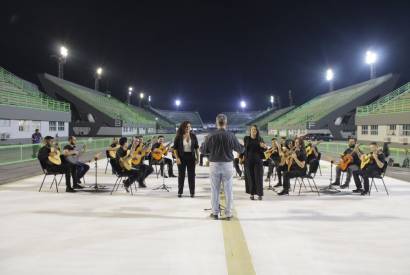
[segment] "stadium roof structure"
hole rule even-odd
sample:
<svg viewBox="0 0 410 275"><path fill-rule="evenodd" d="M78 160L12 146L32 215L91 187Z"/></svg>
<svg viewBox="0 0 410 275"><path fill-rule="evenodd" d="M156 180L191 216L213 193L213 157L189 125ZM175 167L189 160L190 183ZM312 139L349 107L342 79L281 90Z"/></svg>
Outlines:
<svg viewBox="0 0 410 275"><path fill-rule="evenodd" d="M1 108L0 117L10 119L17 119L40 120L47 121L51 120L66 121L70 121L71 117L71 112L69 103L53 99L40 91L36 85L18 77L0 66L0 104Z"/></svg>
<svg viewBox="0 0 410 275"><path fill-rule="evenodd" d="M203 122L198 111L180 111L166 110L156 109L151 107L151 110L156 113L164 117L173 122L175 126L177 126L184 121L190 121L193 128L198 128L202 129L204 126Z"/></svg>
<svg viewBox="0 0 410 275"><path fill-rule="evenodd" d="M372 103L368 105L364 106L359 106L356 111L356 125L373 125L383 124L387 125L392 124L410 124L410 81L404 85L384 96Z"/></svg>
<svg viewBox="0 0 410 275"><path fill-rule="evenodd" d="M105 94L69 81L58 78L49 74L40 75L40 81L46 86L50 83L60 88L58 91L58 96L62 97L75 105L79 105L77 109L86 107L97 110L99 112L113 119L122 121L132 125L153 125L156 123L154 114L137 107L126 104L113 97L108 96ZM55 92L58 90L45 88L49 92Z"/></svg>
<svg viewBox="0 0 410 275"><path fill-rule="evenodd" d="M253 125L257 125L259 129L265 131L268 127L268 123L278 117L286 113L295 108L295 106L288 106L288 107L277 109L273 109L271 108L258 114L258 115L246 123L247 126Z"/></svg>
<svg viewBox="0 0 410 275"><path fill-rule="evenodd" d="M356 107L369 103L385 95L393 89L398 79L398 75L388 74L383 76L353 85L337 90L320 95L279 117L275 119L268 124L269 129L279 130L298 129L306 129L310 130L327 129L331 131L335 138L341 138L340 131L344 130L348 125L350 130L354 131L354 116L356 111Z"/></svg>

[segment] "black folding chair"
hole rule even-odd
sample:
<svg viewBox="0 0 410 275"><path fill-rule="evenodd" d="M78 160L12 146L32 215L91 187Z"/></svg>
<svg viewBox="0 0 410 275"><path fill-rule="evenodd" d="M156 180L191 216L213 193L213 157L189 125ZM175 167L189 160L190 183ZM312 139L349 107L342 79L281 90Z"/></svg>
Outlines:
<svg viewBox="0 0 410 275"><path fill-rule="evenodd" d="M123 181L124 180L128 178L128 175L124 172L122 172L122 170L115 159L110 159L110 164L112 168L113 172L113 174L117 177L112 190L111 193L112 196L113 192L119 191L118 190L120 185L124 186ZM133 195L132 184L130 187L130 191L131 195ZM134 184L135 190L136 191L137 191L137 187L136 187L135 183L131 183Z"/></svg>
<svg viewBox="0 0 410 275"><path fill-rule="evenodd" d="M382 172L380 175L380 176L369 177L370 180L371 178L369 192L369 196L370 196L373 185L378 193L378 191L375 179L380 179L383 185L387 195L389 196L389 194L388 190L384 181L384 177L388 166L386 161L383 167Z"/></svg>
<svg viewBox="0 0 410 275"><path fill-rule="evenodd" d="M39 189L39 192L41 192L41 190L45 181L46 177L50 175L51 176L53 176L52 183L51 181L50 190L55 183L56 192L58 193L58 186L60 183L64 175L64 173L55 172L51 172L47 171L47 169L39 160L40 164L40 165L44 174L44 176ZM57 182L57 175L61 175L60 179Z"/></svg>
<svg viewBox="0 0 410 275"><path fill-rule="evenodd" d="M301 191L302 185L304 186L305 190L308 190L304 180L306 179L311 191L314 192L316 192L320 197L320 193L315 181L314 178L307 175L303 175L305 176L296 177L295 180L293 190L294 193L297 184L299 184L299 190L298 195L300 195ZM313 182L310 182L311 181Z"/></svg>
<svg viewBox="0 0 410 275"><path fill-rule="evenodd" d="M110 165L110 160L112 159L110 155L109 156L109 152L110 151L106 150L106 154L107 162L106 161L105 175L107 173L108 165L109 163Z"/></svg>

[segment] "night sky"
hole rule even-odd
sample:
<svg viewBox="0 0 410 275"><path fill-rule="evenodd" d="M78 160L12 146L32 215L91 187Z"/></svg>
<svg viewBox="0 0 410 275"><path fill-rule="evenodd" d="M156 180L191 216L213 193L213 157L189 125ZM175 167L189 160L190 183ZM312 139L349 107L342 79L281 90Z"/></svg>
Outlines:
<svg viewBox="0 0 410 275"><path fill-rule="evenodd" d="M1 27L0 54L0 65L25 79L38 83L36 74L44 72L57 74L56 60L51 57L63 42L69 49L69 56L65 69L65 79L90 87L94 85L93 75L96 68L101 65L106 71L101 84L102 90L110 90L113 95L125 101L128 85L152 95L154 107L173 109L173 100L178 96L182 101L182 109L199 111L205 120L212 120L218 111L238 111L239 99L246 99L250 110L264 109L269 105L268 100L271 93L280 94L283 106L288 104L287 90L292 89L295 102L299 104L327 90L327 84L324 80L324 72L329 65L335 72L335 89L369 79L369 68L364 62L364 53L370 48L378 52L377 75L393 72L401 75L401 84L410 80L410 1L191 1L110 1L2 1L0 12Z"/></svg>

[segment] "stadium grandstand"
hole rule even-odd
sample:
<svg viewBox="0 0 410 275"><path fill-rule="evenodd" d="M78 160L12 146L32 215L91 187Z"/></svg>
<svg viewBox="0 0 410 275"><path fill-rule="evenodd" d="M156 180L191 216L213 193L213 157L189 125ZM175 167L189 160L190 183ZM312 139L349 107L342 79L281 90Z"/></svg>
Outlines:
<svg viewBox="0 0 410 275"><path fill-rule="evenodd" d="M204 128L204 124L200 115L199 112L195 111L182 111L164 110L156 109L151 107L150 110L158 115L166 118L174 123L174 127L178 127L181 122L186 121L190 121L194 130L201 130Z"/></svg>
<svg viewBox="0 0 410 275"><path fill-rule="evenodd" d="M353 85L338 90L323 94L312 99L298 107L275 119L268 124L268 128L269 134L276 135L291 135L289 136L303 135L309 133L318 133L331 134L334 139L342 139L355 134L356 129L355 124L355 120L356 108L361 105L366 105L376 100L385 95L395 87L399 76L388 74L383 76Z"/></svg>
<svg viewBox="0 0 410 275"><path fill-rule="evenodd" d="M271 121L295 108L295 106L291 106L287 107L278 109L276 108L271 108L258 114L254 119L252 119L245 124L249 127L252 125L257 125L258 129L262 132L267 132L268 130L268 123Z"/></svg>
<svg viewBox="0 0 410 275"><path fill-rule="evenodd" d="M70 134L81 136L97 137L100 136L114 136L157 133L167 129L172 129L173 125L161 118L157 117L152 113L137 107L126 104L113 97L100 92L48 74L43 74L39 76L41 83L48 95L55 98L62 99L70 103L72 115L72 122L70 125Z"/></svg>
<svg viewBox="0 0 410 275"><path fill-rule="evenodd" d="M228 122L228 129L235 132L239 132L246 131L246 126L249 121L254 119L256 117L261 113L264 111L249 111L247 112L222 112L227 116Z"/></svg>
<svg viewBox="0 0 410 275"><path fill-rule="evenodd" d="M410 142L410 82L409 82L383 97L374 102L369 105L358 107L356 113L357 136L360 142L370 142L374 141L379 142L390 142L398 147L406 145Z"/></svg>
<svg viewBox="0 0 410 275"><path fill-rule="evenodd" d="M0 143L4 144L31 143L31 136L36 129L39 129L43 136L48 135L62 137L67 137L69 133L69 123L71 119L71 111L68 103L53 99L48 96L39 90L38 86L23 79L1 67L0 69Z"/></svg>

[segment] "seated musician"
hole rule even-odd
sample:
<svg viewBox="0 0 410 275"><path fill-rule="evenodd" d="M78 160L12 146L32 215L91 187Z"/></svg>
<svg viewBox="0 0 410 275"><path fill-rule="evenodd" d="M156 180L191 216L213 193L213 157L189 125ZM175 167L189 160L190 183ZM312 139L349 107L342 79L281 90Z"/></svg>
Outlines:
<svg viewBox="0 0 410 275"><path fill-rule="evenodd" d="M348 139L348 147L343 153L341 157L343 158L345 156L350 154L352 156L353 160L352 162L347 165L346 172L346 179L344 184L340 186L340 180L341 174L343 170L340 166L340 164L336 166L336 177L335 182L332 183L332 186L339 186L343 189L349 187L349 185L353 172L358 170L360 166L360 159L359 154L361 154L362 153L358 147L357 141L356 138L350 137Z"/></svg>
<svg viewBox="0 0 410 275"><path fill-rule="evenodd" d="M123 167L122 162L128 161L132 156L128 153L128 146L127 137L121 137L119 140L119 144L120 146L117 151L116 154L116 160L118 167L121 167L123 173L129 177L123 182L125 188L128 193L130 185L139 179L140 179L141 175L139 170L134 168L132 168L128 170Z"/></svg>
<svg viewBox="0 0 410 275"><path fill-rule="evenodd" d="M165 176L164 173L164 164L166 164L168 169L168 176L170 177L176 177L173 172L173 163L172 159L167 157L164 154L163 157L161 161L159 161L161 174L164 178L167 178L166 174ZM153 144L151 152L152 151L153 152L157 149L164 150L165 148L165 143L164 145L165 140L164 136L160 135L161 136L158 136L157 142ZM152 152L151 155L151 164L156 164L156 159L155 161L152 157Z"/></svg>
<svg viewBox="0 0 410 275"><path fill-rule="evenodd" d="M233 165L234 163L234 167L236 171L236 172L241 179L242 177L243 172L240 166L241 165L243 165L243 156L244 158L243 152L242 154L238 154L236 158L234 158Z"/></svg>
<svg viewBox="0 0 410 275"><path fill-rule="evenodd" d="M66 191L71 193L76 191L71 187L70 179L72 167L68 163L54 164L49 160L49 156L56 155L54 154L59 154L59 151L53 150L58 147L54 142L54 138L51 136L46 136L44 139L45 145L39 150L38 154L38 158L40 162L43 169L47 169L45 170L50 173L56 172L54 173L60 173L65 174L66 187Z"/></svg>
<svg viewBox="0 0 410 275"><path fill-rule="evenodd" d="M290 154L286 162L287 169L283 173L283 190L277 195L286 195L289 193L290 185L290 179L293 178L304 176L306 175L306 155L303 140L300 138L295 138L294 149L290 151Z"/></svg>
<svg viewBox="0 0 410 275"><path fill-rule="evenodd" d="M83 151L83 149L78 148L77 143L76 137L74 136L69 136L68 141L69 142L63 149L63 155L65 159L68 163L72 165L72 169L73 187L75 189L83 189L83 186L80 185L81 181L80 179L85 175L90 168L87 164L80 161L79 160L79 156Z"/></svg>
<svg viewBox="0 0 410 275"><path fill-rule="evenodd" d="M134 139L137 149L135 153L134 152L134 157L137 157L141 159L137 165L133 163L133 167L138 169L140 172L140 176L138 179L140 189L141 188L146 188L146 186L144 182L147 177L153 172L153 168L143 162L147 153L150 151L150 148L146 148L144 145L142 136L139 136Z"/></svg>
<svg viewBox="0 0 410 275"><path fill-rule="evenodd" d="M385 164L386 166L385 156L384 154L375 141L369 144L370 152L368 155L362 155L361 160L362 161L361 165L361 169L357 170L353 172L353 176L357 190L353 190L354 193L360 193L361 195L365 195L369 193L369 177L379 177L383 172ZM361 182L359 177L360 175L363 179L364 191L362 188Z"/></svg>
<svg viewBox="0 0 410 275"><path fill-rule="evenodd" d="M277 167L276 166L276 170L278 177L278 183L273 187L280 187L282 186L283 176L283 172L287 171L289 169L288 168L285 161L286 160L286 156L291 148L292 150L294 146L294 144L293 140L286 140L286 138L285 137L281 137L280 143L278 148L280 160Z"/></svg>
<svg viewBox="0 0 410 275"><path fill-rule="evenodd" d="M265 181L269 181L271 176L272 176L274 167L278 167L279 161L280 163L280 158L277 144L277 140L276 138L272 138L271 143L271 148L269 149L265 152L265 157L267 153L269 157L263 161L263 165L268 167L268 172Z"/></svg>
<svg viewBox="0 0 410 275"><path fill-rule="evenodd" d="M319 152L316 144L311 143L313 142L308 142L306 148L306 157L307 157L306 161L309 167L308 174L309 177L313 177L316 173L318 169L319 165Z"/></svg>

